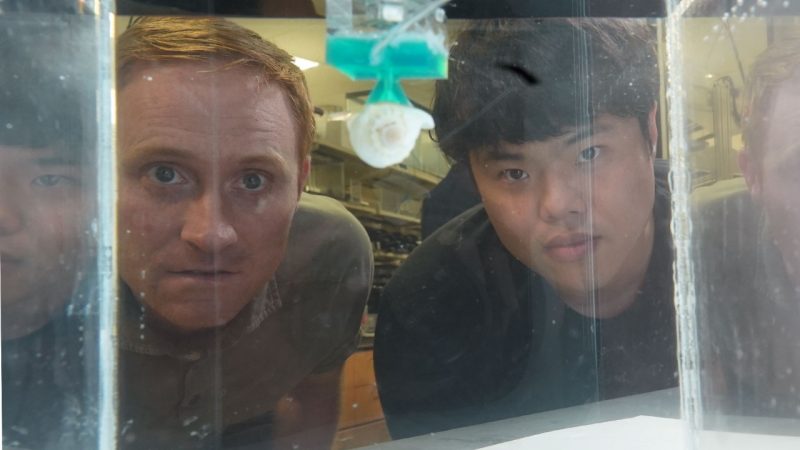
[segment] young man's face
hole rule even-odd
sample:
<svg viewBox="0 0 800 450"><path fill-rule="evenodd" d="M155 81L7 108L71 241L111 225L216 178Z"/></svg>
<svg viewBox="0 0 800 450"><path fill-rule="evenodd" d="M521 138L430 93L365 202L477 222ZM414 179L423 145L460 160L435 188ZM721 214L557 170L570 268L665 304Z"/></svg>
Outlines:
<svg viewBox="0 0 800 450"><path fill-rule="evenodd" d="M789 276L797 287L800 287L800 202L797 197L800 193L800 111L797 107L800 101L800 75L796 75L785 82L774 91L772 108L768 113L763 141L764 147L755 152L755 158L760 158L760 166L757 160L743 166L753 197L763 206L768 222L771 235L782 255Z"/></svg>
<svg viewBox="0 0 800 450"><path fill-rule="evenodd" d="M628 304L618 304L614 296L602 297L595 310L587 310L586 298L592 288L600 292L625 290L625 284L635 278L638 282L647 266L652 246L654 190L653 162L648 143L636 118L622 118L605 114L597 117L591 130L573 130L559 137L517 145L501 144L497 152L473 152L470 156L473 173L489 217L503 244L516 258L549 281L568 305L577 311L602 317L610 317L622 311ZM654 122L650 134L655 138Z"/></svg>
<svg viewBox="0 0 800 450"><path fill-rule="evenodd" d="M65 157L64 152L48 148L37 149L0 145L0 272L2 287L2 326L4 338L18 337L34 331L45 324L69 299L75 287L78 275L89 251L85 245L91 196L84 192L85 186L80 164Z"/></svg>
<svg viewBox="0 0 800 450"><path fill-rule="evenodd" d="M208 64L181 62L135 66L125 87L119 92L120 274L135 296L156 318L178 331L189 332L225 325L263 290L284 256L292 216L308 171L308 161L299 158L296 127L284 92L273 84L260 84L255 72L242 68L209 71Z"/></svg>

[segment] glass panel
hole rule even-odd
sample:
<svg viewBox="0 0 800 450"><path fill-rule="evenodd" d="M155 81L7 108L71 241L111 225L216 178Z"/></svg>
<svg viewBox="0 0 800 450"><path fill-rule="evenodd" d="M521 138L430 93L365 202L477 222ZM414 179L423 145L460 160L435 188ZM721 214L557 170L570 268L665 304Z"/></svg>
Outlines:
<svg viewBox="0 0 800 450"><path fill-rule="evenodd" d="M111 250L113 235L113 201L111 127L110 51L107 15L81 3L58 8L53 5L22 5L0 4L0 32L0 155L0 290L2 302L2 346L3 448L48 449L79 449L108 448L113 442L113 405L109 387L114 385L114 349L109 344L113 322L114 295ZM95 7L108 8L98 2Z"/></svg>
<svg viewBox="0 0 800 450"><path fill-rule="evenodd" d="M366 229L333 195L344 201L344 189L358 190L356 182L345 184L345 166L356 158L340 151L317 163L312 105L301 70L292 61L301 56L310 67L323 61L324 25L323 20L265 20L149 16L137 18L118 17L117 58L120 310L119 321L119 445L128 448L329 448L338 424L340 379L345 361L358 349L359 330L373 275L372 251ZM342 104L346 100L342 91L333 93ZM370 195L371 186L362 186L363 197ZM311 193L311 185L329 196ZM262 40L261 33L275 42Z"/></svg>
<svg viewBox="0 0 800 450"><path fill-rule="evenodd" d="M675 171L676 225L674 229L678 246L678 310L681 321L682 391L685 419L697 431L689 443L699 448L725 448L725 437L708 431L730 431L797 436L797 420L800 416L800 388L798 375L800 356L796 347L800 294L798 231L797 192L798 155L795 143L794 110L800 50L797 39L800 28L796 16L799 6L796 1L701 2L688 8L679 5L671 22L670 57L673 111L673 167ZM752 442L762 446L797 445L797 440L782 443L763 436Z"/></svg>
<svg viewBox="0 0 800 450"><path fill-rule="evenodd" d="M667 153L660 145L661 21L632 18L521 18L455 23L448 79L437 83L432 93L437 142L454 163L444 181L432 190L423 208L423 227L426 213L444 216L441 227L422 242L384 287L378 312L375 356L377 381L390 432L395 439L437 433L480 447L481 434L493 429L487 422L523 416L536 428L553 411L578 406L561 417L561 428L644 413L677 417L674 388L678 384L672 278L672 253ZM658 391L617 409L579 408ZM505 441L522 435L507 423L494 429Z"/></svg>
<svg viewBox="0 0 800 450"><path fill-rule="evenodd" d="M505 448L576 447L587 440L595 447L735 448L797 448L798 412L800 261L794 128L800 32L796 1L733 0L529 2L524 0L440 2L389 0L188 2L181 0L119 0L115 17L109 2L0 2L0 240L4 448L355 448L378 443L380 448L476 448L506 441ZM343 51L363 40L340 14L334 27L324 16L333 3L343 11L355 11L370 46L357 62Z"/></svg>

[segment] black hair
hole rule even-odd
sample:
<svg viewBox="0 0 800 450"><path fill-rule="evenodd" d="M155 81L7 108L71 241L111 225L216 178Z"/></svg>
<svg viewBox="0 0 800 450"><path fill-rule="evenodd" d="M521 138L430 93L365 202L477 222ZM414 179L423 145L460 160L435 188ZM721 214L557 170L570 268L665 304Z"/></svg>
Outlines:
<svg viewBox="0 0 800 450"><path fill-rule="evenodd" d="M469 153L476 150L490 151L501 142L516 144L559 136L602 113L638 118L645 139L649 139L648 117L658 98L658 69L655 48L655 30L645 21L637 19L524 19L520 20L487 20L473 23L459 35L451 52L448 80L437 81L433 110L436 126L435 134L443 151L454 160L465 160Z"/></svg>
<svg viewBox="0 0 800 450"><path fill-rule="evenodd" d="M4 22L0 23L0 65L0 145L30 148L54 148L75 159L83 159L94 144L94 124L88 119L94 110L94 96L90 93L94 86L88 86L94 79L90 76L81 77L82 73L93 70L66 45L79 46L87 43L69 37L75 37L74 31L59 30L59 25L68 26L76 23L62 24L57 23L46 29L42 24ZM49 31L53 33L50 37L38 35ZM57 42L57 36L63 38L62 42Z"/></svg>

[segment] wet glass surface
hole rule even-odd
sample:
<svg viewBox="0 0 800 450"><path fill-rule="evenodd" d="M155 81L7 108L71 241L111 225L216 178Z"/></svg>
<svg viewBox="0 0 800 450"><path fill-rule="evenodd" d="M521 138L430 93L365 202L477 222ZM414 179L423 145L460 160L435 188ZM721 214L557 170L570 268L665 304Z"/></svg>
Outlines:
<svg viewBox="0 0 800 450"><path fill-rule="evenodd" d="M353 80L326 62L326 2L231 2L224 5L142 0L117 2L115 16L84 2L20 2L0 1L0 274L2 305L3 447L32 449L139 448L357 448L377 443L386 448L478 448L535 433L638 415L670 416L685 431L684 448L726 448L730 432L795 436L800 412L800 351L795 344L800 317L800 208L797 201L800 158L795 137L800 80L800 6L793 1L573 2L568 11L555 2L452 2L445 6L448 56L447 79L403 79L385 100L402 101L433 118L436 128L420 135L407 159L385 168L370 167L353 148L353 120L373 102L374 79ZM402 18L401 1L364 1L388 22ZM384 139L401 116L381 116L375 136L363 132L354 139Z"/></svg>

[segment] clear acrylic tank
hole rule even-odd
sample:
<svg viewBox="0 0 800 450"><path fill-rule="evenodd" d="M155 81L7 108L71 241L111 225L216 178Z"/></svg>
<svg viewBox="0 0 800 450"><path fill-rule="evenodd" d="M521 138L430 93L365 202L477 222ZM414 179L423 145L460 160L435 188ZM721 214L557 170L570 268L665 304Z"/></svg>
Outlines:
<svg viewBox="0 0 800 450"><path fill-rule="evenodd" d="M110 2L47 4L0 3L0 56L2 60L0 96L0 266L0 294L2 305L3 448L111 448L115 440L115 349L112 345L115 327L114 213L113 78Z"/></svg>
<svg viewBox="0 0 800 450"><path fill-rule="evenodd" d="M41 449L236 448L317 449L386 448L660 448L671 449L800 448L800 152L795 133L800 127L800 4L795 0L378 1L374 0L190 2L178 0L34 1L0 0L0 298L2 302L3 448ZM349 123L377 97L404 104L436 120L431 132L397 136L414 147L404 161L381 168L366 165L352 147Z"/></svg>

